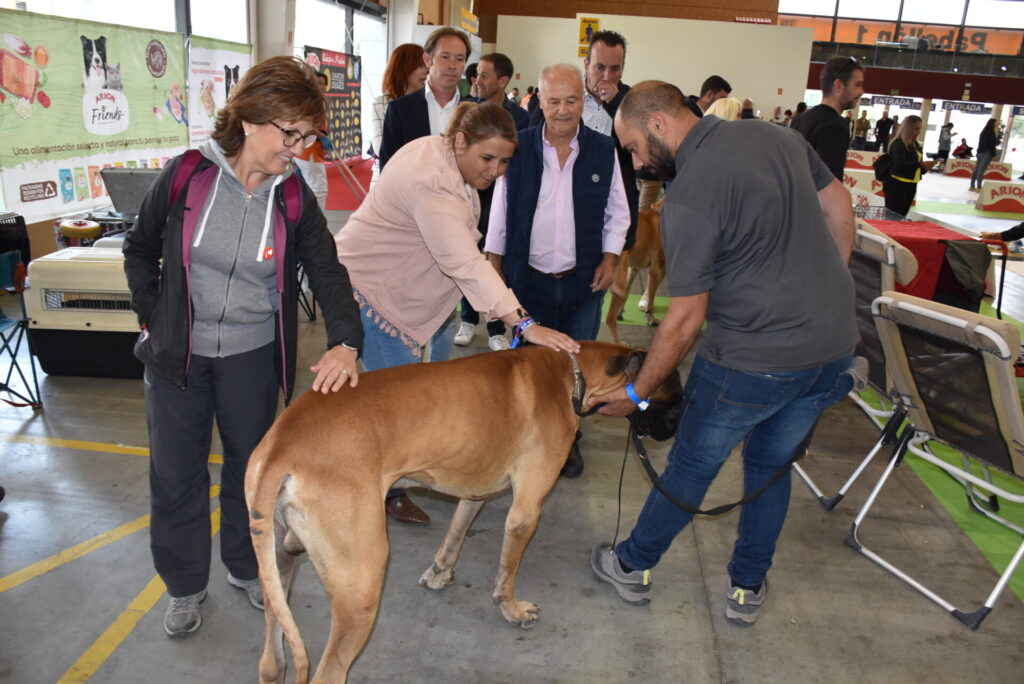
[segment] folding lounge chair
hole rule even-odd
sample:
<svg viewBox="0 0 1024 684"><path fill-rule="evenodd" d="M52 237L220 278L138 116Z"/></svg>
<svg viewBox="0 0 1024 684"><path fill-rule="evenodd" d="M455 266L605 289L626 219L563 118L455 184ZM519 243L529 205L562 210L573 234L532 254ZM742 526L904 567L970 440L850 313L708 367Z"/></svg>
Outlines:
<svg viewBox="0 0 1024 684"><path fill-rule="evenodd" d="M0 314L0 401L18 407L30 407L36 411L42 408L35 365L35 358L26 334L28 323L22 294L24 290L26 266L29 255L27 229L24 220L21 216L9 213L0 215L0 290L4 294L12 293L18 296L20 316L12 319ZM18 357L24 342L28 351L29 375L22 369L22 360Z"/></svg>
<svg viewBox="0 0 1024 684"><path fill-rule="evenodd" d="M855 282L857 322L861 338L854 354L867 358L869 365L868 384L882 401L882 409L876 408L862 398L855 389L848 395L882 431L878 440L834 496L826 496L803 467L796 463L792 467L805 482L827 511L831 510L842 500L849 489L880 450L895 443L897 433L905 417L905 411L900 407L892 407L887 400L890 383L887 378L885 359L871 312L871 304L882 292L893 290L896 282L909 283L916 275L917 263L912 253L904 247L862 220L858 220L853 252L849 266Z"/></svg>
<svg viewBox="0 0 1024 684"><path fill-rule="evenodd" d="M1024 420L1013 365L1019 351L1020 333L1014 326L982 315L889 291L877 299L872 307L893 384L893 399L906 410L910 423L904 428L893 456L852 524L846 543L930 598L974 630L989 613L1024 555L1024 530L994 514L971 504L978 511L1022 535L1021 543L981 608L966 614L864 545L857 539L860 528L879 493L908 450L966 484L1016 503L1024 503L1024 487L1014 493L972 473L968 463L959 468L934 455L926 444L931 440L940 442L981 463L1003 471L1020 480L1024 471Z"/></svg>

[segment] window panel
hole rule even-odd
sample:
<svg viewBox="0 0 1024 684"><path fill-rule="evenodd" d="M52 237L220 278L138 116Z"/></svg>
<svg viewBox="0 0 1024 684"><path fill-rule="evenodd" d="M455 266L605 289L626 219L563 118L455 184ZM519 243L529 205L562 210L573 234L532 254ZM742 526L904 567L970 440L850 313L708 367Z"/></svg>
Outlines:
<svg viewBox="0 0 1024 684"><path fill-rule="evenodd" d="M174 0L148 0L144 2L113 2L109 0L26 0L25 7L26 11L77 19L173 32L177 30Z"/></svg>
<svg viewBox="0 0 1024 684"><path fill-rule="evenodd" d="M963 10L964 4L963 0L946 0L939 2L932 0L904 0L903 7L902 21L932 24L948 24L959 26L963 17ZM976 0L972 0L972 6Z"/></svg>
<svg viewBox="0 0 1024 684"><path fill-rule="evenodd" d="M301 53L303 46L308 45L342 53L346 53L346 16L345 9L319 0L296 0L295 9L295 23L294 44L297 55Z"/></svg>
<svg viewBox="0 0 1024 684"><path fill-rule="evenodd" d="M1019 2L1007 0L970 0L966 21L966 26L1024 29L1024 2Z"/></svg>
<svg viewBox="0 0 1024 684"><path fill-rule="evenodd" d="M824 16L833 16L835 8L835 4L834 0L779 0L778 7L778 13L787 13Z"/></svg>
<svg viewBox="0 0 1024 684"><path fill-rule="evenodd" d="M192 29L192 33L196 35L242 43L249 43L248 26L249 20L247 0L220 0L213 2L198 0L190 0L190 10Z"/></svg>
<svg viewBox="0 0 1024 684"><path fill-rule="evenodd" d="M840 0L838 16L842 17L864 19L896 20L898 16L900 3L892 0Z"/></svg>

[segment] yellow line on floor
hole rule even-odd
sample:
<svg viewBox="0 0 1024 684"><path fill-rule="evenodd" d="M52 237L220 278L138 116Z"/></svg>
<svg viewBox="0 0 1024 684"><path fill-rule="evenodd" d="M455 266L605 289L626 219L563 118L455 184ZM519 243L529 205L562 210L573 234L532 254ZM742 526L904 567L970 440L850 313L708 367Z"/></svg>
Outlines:
<svg viewBox="0 0 1024 684"><path fill-rule="evenodd" d="M80 557L131 534L148 526L151 517L147 514L107 532L94 537L4 577L0 579L0 593L4 592Z"/></svg>
<svg viewBox="0 0 1024 684"><path fill-rule="evenodd" d="M56 684L67 684L87 682L131 633L139 622L156 604L167 590L159 575L153 577L142 591L131 601L127 607L104 632L60 678ZM220 510L216 509L211 515L211 535L216 535L219 530L220 520Z"/></svg>
<svg viewBox="0 0 1024 684"><path fill-rule="evenodd" d="M61 566L71 561L88 554L148 526L150 522L150 515L147 514L107 532L103 533L6 576L0 579L0 593L4 592ZM220 491L220 485L211 485L211 497L216 497Z"/></svg>
<svg viewBox="0 0 1024 684"><path fill-rule="evenodd" d="M0 433L0 442L19 443L89 451L145 456L149 455L149 448L119 445L118 444L64 439L4 433ZM216 464L223 464L223 456L219 454L210 454L209 463Z"/></svg>

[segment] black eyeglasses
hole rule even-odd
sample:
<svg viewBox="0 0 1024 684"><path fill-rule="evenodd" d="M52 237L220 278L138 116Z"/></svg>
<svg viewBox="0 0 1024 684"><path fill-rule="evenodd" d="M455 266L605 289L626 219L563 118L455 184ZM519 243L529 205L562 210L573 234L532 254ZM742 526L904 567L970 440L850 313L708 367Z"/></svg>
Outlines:
<svg viewBox="0 0 1024 684"><path fill-rule="evenodd" d="M308 148L314 144L319 136L314 132L304 134L298 131L291 129L286 129L271 120L269 123L279 129L284 136L283 142L286 147L292 147L301 140L303 144L303 148Z"/></svg>

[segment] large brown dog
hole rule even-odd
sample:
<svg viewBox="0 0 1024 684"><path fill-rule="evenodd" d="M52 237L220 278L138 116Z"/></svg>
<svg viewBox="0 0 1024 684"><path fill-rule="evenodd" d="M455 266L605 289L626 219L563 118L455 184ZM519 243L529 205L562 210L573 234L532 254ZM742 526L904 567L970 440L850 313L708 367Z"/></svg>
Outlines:
<svg viewBox="0 0 1024 684"><path fill-rule="evenodd" d="M613 341L617 343L621 342L617 329L617 323L635 279L641 269L649 269L647 286L641 299L638 304L638 308L645 313L646 322L650 327L660 324L654 313L654 299L657 288L663 279L665 271L665 257L660 236L660 201L648 209L644 209L639 212L635 245L630 250L623 252L616 268L611 289L612 294L606 319L606 323Z"/></svg>
<svg viewBox="0 0 1024 684"><path fill-rule="evenodd" d="M582 342L575 372L572 356L539 347L482 354L450 362L402 366L361 374L358 388L325 395L308 391L285 410L253 453L246 475L245 489L265 600L266 638L260 665L261 682L283 682L285 665L282 631L292 652L299 684L308 681L309 660L286 597L300 553L307 550L333 607L331 629L314 682L344 682L351 664L369 637L378 608L389 550L383 498L395 481L417 484L459 498L448 532L420 583L437 591L454 581L453 569L469 527L488 496L512 487L513 493L493 596L506 620L529 628L538 619L538 606L515 598L516 575L523 552L537 526L542 502L556 482L580 423L577 407L590 396L620 387L636 376L645 353L606 343ZM659 390L639 429L663 440L672 435L680 412L681 384L674 373Z"/></svg>

